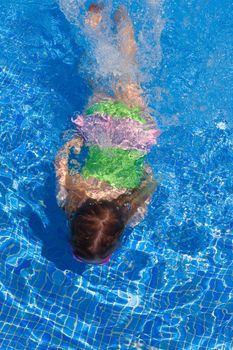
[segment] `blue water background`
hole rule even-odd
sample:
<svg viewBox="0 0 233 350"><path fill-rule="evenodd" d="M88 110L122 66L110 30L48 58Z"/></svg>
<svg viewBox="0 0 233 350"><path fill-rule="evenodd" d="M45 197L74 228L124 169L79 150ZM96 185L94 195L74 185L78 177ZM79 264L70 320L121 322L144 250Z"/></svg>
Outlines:
<svg viewBox="0 0 233 350"><path fill-rule="evenodd" d="M155 109L158 122L163 131L158 145L148 157L159 182L158 190L154 195L145 220L134 229L126 229L122 246L113 256L109 264L102 266L82 265L72 259L68 243L68 226L64 214L57 206L55 198L54 156L65 139L64 132L72 128L70 118L77 109L81 111L92 91L78 66L86 53L74 26L69 23L54 1L2 0L0 6L0 139L0 210L1 214L0 275L0 346L2 350L113 349L173 350L178 349L200 350L209 349L231 350L233 346L233 310L232 289L233 285L232 242L233 195L232 176L233 166L232 129L233 41L232 0L169 0L163 4L166 23L161 37L162 61L156 68L147 66L152 76L145 84L150 106ZM136 34L140 31L141 12L147 5L138 0L133 2L130 10L137 23ZM150 23L151 17L145 17L144 21Z"/></svg>

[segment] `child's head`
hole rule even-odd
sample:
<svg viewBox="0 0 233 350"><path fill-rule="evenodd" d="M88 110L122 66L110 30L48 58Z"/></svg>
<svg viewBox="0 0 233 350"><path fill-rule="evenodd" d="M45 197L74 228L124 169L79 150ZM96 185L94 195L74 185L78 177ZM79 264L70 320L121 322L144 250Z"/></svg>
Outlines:
<svg viewBox="0 0 233 350"><path fill-rule="evenodd" d="M75 257L80 258L88 262L95 262L100 263L110 256L111 254L116 248L124 228L123 214L114 202L106 201L96 202L98 201L87 201L75 214L71 221L71 244Z"/></svg>

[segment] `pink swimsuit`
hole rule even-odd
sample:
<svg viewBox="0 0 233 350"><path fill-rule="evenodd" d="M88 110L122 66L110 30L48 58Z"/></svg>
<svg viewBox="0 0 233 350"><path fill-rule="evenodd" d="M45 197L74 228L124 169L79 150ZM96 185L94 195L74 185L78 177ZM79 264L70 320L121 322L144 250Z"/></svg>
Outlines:
<svg viewBox="0 0 233 350"><path fill-rule="evenodd" d="M76 119L71 120L76 124L77 128L83 136L88 145L97 145L104 148L107 147L115 147L127 150L131 150L133 149L147 152L153 144L157 144L157 138L161 133L159 129L154 129L154 125L152 121L144 124L130 118L113 118L109 115L96 114L88 116L77 116Z"/></svg>

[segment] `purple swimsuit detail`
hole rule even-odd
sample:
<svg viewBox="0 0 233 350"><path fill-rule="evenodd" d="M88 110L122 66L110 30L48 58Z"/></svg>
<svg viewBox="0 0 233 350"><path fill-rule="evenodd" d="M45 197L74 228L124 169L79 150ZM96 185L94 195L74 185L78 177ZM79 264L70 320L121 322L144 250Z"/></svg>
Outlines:
<svg viewBox="0 0 233 350"><path fill-rule="evenodd" d="M88 145L97 145L104 148L109 147L114 147L126 150L131 150L133 149L147 152L153 144L157 144L157 138L160 134L160 130L154 128L154 124L150 122L143 124L131 118L113 118L112 116L99 114L95 114L82 116L76 116L76 119L72 119L80 133L81 133Z"/></svg>

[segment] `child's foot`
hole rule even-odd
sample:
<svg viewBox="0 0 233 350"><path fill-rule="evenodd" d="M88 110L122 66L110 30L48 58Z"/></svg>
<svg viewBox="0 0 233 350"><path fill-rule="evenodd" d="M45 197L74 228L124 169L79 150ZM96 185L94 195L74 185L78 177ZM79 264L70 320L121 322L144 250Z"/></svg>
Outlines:
<svg viewBox="0 0 233 350"><path fill-rule="evenodd" d="M88 9L88 13L86 18L85 23L91 27L93 29L94 29L99 25L102 20L102 15L103 5L95 3L92 3L89 7Z"/></svg>
<svg viewBox="0 0 233 350"><path fill-rule="evenodd" d="M121 51L130 62L134 62L135 58L136 50L137 49L134 34L133 25L132 27L132 22L128 14L127 9L125 6L121 5L115 13L114 18L117 27L118 35L118 40Z"/></svg>

